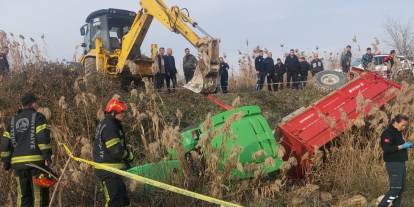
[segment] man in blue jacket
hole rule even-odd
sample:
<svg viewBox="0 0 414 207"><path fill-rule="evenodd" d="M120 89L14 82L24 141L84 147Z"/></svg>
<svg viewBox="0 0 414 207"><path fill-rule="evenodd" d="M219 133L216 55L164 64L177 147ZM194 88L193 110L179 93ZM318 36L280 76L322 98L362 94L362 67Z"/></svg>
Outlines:
<svg viewBox="0 0 414 207"><path fill-rule="evenodd" d="M175 88L177 87L177 81L176 77L177 71L175 63L175 59L173 55L172 56L173 52L171 48L168 48L167 50L167 54L164 59L165 61L165 66L166 76L165 76L167 87L169 93L172 92L170 91L175 92ZM172 82L172 91L171 89L171 81Z"/></svg>
<svg viewBox="0 0 414 207"><path fill-rule="evenodd" d="M275 66L274 61L272 57L272 53L268 51L267 56L264 61L265 61L265 67L267 75L266 76L268 86L268 90L270 91L273 91L275 87L276 76L275 73Z"/></svg>
<svg viewBox="0 0 414 207"><path fill-rule="evenodd" d="M369 66L372 62L373 60L373 56L371 50L371 48L367 48L367 53L362 56L362 65L365 70L367 70Z"/></svg>
<svg viewBox="0 0 414 207"><path fill-rule="evenodd" d="M286 57L285 62L285 66L287 73L287 87L289 88L298 89L299 87L299 76L301 68L298 58L295 54L295 50L291 49L289 55Z"/></svg>

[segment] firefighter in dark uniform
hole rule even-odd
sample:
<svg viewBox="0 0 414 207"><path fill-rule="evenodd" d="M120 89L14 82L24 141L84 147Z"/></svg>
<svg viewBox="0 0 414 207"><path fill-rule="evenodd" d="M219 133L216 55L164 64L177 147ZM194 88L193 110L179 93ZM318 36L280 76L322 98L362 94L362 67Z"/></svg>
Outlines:
<svg viewBox="0 0 414 207"><path fill-rule="evenodd" d="M129 163L131 163L133 159L132 153L127 149L125 137L121 123L124 119L127 106L124 102L113 98L107 104L105 110L105 118L97 125L96 134L93 144L93 158L95 162L104 164L108 166L123 170L130 168ZM128 206L130 202L128 196L126 186L121 176L97 168L95 172L102 184L105 195L105 206L112 207L119 207Z"/></svg>
<svg viewBox="0 0 414 207"><path fill-rule="evenodd" d="M49 169L51 162L51 157L52 153L50 141L50 132L47 127L46 119L42 114L37 112L38 107L36 95L29 93L22 97L22 101L23 109L19 110L16 116L12 118L2 135L0 145L1 156L5 170L13 169L16 176L17 184L17 206L28 207L41 207L48 206L49 194L48 188L42 188L36 185L36 180L41 176L43 176L43 172L33 166L39 167L43 169Z"/></svg>
<svg viewBox="0 0 414 207"><path fill-rule="evenodd" d="M414 147L413 143L405 141L403 137L402 131L404 131L408 125L408 117L403 115L397 115L394 119L389 127L382 133L381 138L381 146L383 150L383 158L386 164L386 168L389 178L389 183L390 187L388 192L387 192L378 207L387 207L391 205L395 207L401 207L402 194L404 190L406 181L406 168L405 163L408 159L408 154L407 149Z"/></svg>

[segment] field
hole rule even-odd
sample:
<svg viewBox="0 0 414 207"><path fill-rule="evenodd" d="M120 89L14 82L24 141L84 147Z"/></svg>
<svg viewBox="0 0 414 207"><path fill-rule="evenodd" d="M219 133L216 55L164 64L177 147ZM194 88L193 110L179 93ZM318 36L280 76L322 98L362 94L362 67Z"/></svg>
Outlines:
<svg viewBox="0 0 414 207"><path fill-rule="evenodd" d="M128 92L121 91L117 80L99 75L84 76L81 69L55 63L39 63L31 65L26 65L21 72L14 73L0 85L0 116L2 123L18 109L20 95L27 90L37 93L41 99L42 111L49 119L54 142L54 169L63 176L62 182L55 188L54 206L93 206L95 187L97 182L90 167L69 160L59 143L65 143L75 150L75 154L91 160L91 142L97 122L102 115L102 108L107 100L116 93L129 102L131 110L129 118L126 124L126 131L137 159L135 165L164 159L168 148L177 146L180 130L192 125L203 122L208 125L210 115L222 110L209 102L204 96L181 90L175 94L156 93L147 82L147 89L138 88ZM311 177L300 182L293 182L286 179L283 172L276 176L269 177L258 173L256 178L240 182L230 182L226 176L231 169L241 166L229 164L224 172L218 170L213 160L207 160L208 166L203 174L196 176L184 170L181 177L174 178L170 182L175 185L248 206L345 206L351 197L362 194L369 204L386 191L387 179L382 161L378 138L381 131L387 124L390 118L398 113L405 113L414 119L414 88L406 83L405 88L394 102L380 110L374 112L366 119L361 118L329 150L329 154L322 160L321 156L316 156L314 161L316 164ZM225 95L218 94L217 97L229 104L238 105L259 105L272 127L276 127L281 118L301 107L309 105L326 94L310 86L302 91L285 90L273 93L265 91L258 93L245 90ZM160 191L145 194L139 191L141 184L128 182L133 206L209 206L208 204L171 193ZM5 187L0 190L0 205L11 206L15 200L15 183L8 173L0 170L0 184ZM409 179L405 201L406 206L413 205L414 181L412 174L414 170L414 160L409 160L408 165ZM414 127L413 122L407 135L412 141L412 131ZM103 201L103 193L98 193L98 200ZM218 151L210 150L211 155L217 155Z"/></svg>
<svg viewBox="0 0 414 207"><path fill-rule="evenodd" d="M8 43L11 47L10 55L13 59L14 71L5 81L0 83L0 128L4 127L5 121L19 109L20 96L25 92L30 91L36 93L41 99L41 112L48 118L53 139L53 169L62 176L61 183L52 189L53 202L51 206L94 206L96 192L99 206L103 206L103 194L99 189L92 167L70 161L60 144L64 143L74 150L75 154L83 158L91 159L91 142L94 136L95 126L102 117L104 104L111 96L118 96L127 101L130 107L128 119L125 124L126 133L136 158L135 165L159 161L166 158L167 150L173 147L179 147L180 131L188 127L201 123L207 128L211 123L209 117L223 110L213 104L204 96L180 89L175 94L157 93L149 82L145 82L146 87L132 88L127 92L120 89L119 80L98 74L85 75L81 68L66 64L45 62L37 43L25 45L24 37L17 37ZM317 153L313 160L315 164L310 177L300 181L292 181L286 178L285 173L295 161L287 161L279 175L262 175L254 166L241 166L237 160L237 152L233 155L234 159L227 161L225 171L218 170L217 161L220 157L220 151L209 148L208 141L201 144L206 156L206 165L201 174L194 174L186 165L183 153L179 153L180 162L184 167L182 172L169 181L173 185L247 206L302 206L306 207L343 206L375 206L375 200L387 190L387 180L378 136L396 114L405 113L414 121L414 86L403 82L404 89L397 94L396 100L382 108L373 110L368 118L360 117L345 133L327 148ZM230 84L233 92L225 95L217 94L218 98L233 106L256 105L260 106L271 127L275 129L283 117L303 106L307 106L327 94L315 88L311 84L304 90L299 91L286 89L278 92L254 92L255 75L251 57L247 54L242 57L240 63L240 73L231 77ZM209 204L172 193L156 190L143 193L141 184L127 180L133 206L214 206ZM16 198L15 182L11 174L0 169L0 185L4 186L0 191L0 206L15 206ZM412 152L408 164L409 180L404 199L405 206L414 206L414 162ZM255 171L254 179L235 182L229 180L229 172L235 168ZM410 127L404 135L414 142L414 122L410 122ZM360 99L359 103L362 107L368 101ZM332 59L330 64L336 65L338 60ZM231 125L232 119L226 124Z"/></svg>

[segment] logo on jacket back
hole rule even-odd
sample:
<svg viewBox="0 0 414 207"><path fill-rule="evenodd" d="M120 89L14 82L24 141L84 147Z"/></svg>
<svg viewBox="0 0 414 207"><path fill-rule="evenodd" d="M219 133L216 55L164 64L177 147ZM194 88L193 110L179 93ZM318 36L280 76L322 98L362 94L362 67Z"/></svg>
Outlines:
<svg viewBox="0 0 414 207"><path fill-rule="evenodd" d="M29 119L27 118L23 118L19 119L16 123L16 131L22 133L22 132L26 132L29 128Z"/></svg>

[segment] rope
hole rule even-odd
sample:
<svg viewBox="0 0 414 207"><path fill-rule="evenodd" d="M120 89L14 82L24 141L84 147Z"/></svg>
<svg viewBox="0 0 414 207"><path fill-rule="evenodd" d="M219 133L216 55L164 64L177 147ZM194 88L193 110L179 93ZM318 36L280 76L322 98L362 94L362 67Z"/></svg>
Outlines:
<svg viewBox="0 0 414 207"><path fill-rule="evenodd" d="M161 182L154 180L125 171L117 169L101 163L98 163L88 160L77 157L74 156L72 151L64 144L60 144L64 148L67 155L72 159L78 162L84 163L94 167L94 168L98 168L124 177L149 185L165 190L179 194L193 198L205 201L209 203L216 204L221 206L230 207L242 207L241 205L222 200L201 194L184 189Z"/></svg>

